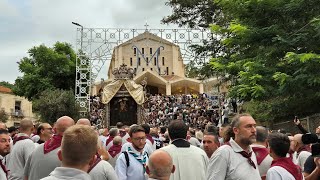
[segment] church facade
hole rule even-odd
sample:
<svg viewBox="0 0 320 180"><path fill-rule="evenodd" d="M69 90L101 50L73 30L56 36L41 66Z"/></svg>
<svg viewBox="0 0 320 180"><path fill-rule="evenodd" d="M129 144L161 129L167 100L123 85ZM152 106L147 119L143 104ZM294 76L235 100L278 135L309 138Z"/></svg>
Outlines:
<svg viewBox="0 0 320 180"><path fill-rule="evenodd" d="M124 64L133 69L135 75L133 79L138 85L142 80L147 80L147 93L154 94L163 94L167 95L178 94L187 94L210 93L218 81L215 77L204 81L185 77L185 68L179 46L146 31L145 32L119 45L114 48L112 57L108 71L108 78L105 82L96 84L93 91L97 93L105 85L109 83L114 79L114 75L112 73L113 69L120 67L120 65ZM220 92L225 91L227 87L221 87Z"/></svg>

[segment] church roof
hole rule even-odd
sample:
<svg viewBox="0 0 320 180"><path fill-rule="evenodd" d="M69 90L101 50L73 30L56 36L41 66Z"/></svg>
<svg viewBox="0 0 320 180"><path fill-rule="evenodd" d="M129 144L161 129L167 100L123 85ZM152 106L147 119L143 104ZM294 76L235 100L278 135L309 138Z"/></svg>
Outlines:
<svg viewBox="0 0 320 180"><path fill-rule="evenodd" d="M134 42L146 39L150 39L156 41L160 43L168 44L174 46L179 46L175 44L156 35L147 31L143 32L145 33L140 34L137 36L117 46L122 46L130 44Z"/></svg>
<svg viewBox="0 0 320 180"><path fill-rule="evenodd" d="M158 75L158 74L153 71L150 71L148 68L147 70L141 73L135 77L134 76L134 81L136 82L141 81L144 77L148 77L147 81L148 83L152 82L156 82L154 83L165 85L167 81L163 77Z"/></svg>
<svg viewBox="0 0 320 180"><path fill-rule="evenodd" d="M175 75L165 75L167 76L162 76L165 80L170 81L174 81L178 80L183 79L182 77Z"/></svg>

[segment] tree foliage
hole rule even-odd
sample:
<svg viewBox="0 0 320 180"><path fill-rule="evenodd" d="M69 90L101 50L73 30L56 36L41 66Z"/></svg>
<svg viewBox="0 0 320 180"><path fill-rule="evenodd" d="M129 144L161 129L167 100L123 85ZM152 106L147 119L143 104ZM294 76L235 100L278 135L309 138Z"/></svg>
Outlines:
<svg viewBox="0 0 320 180"><path fill-rule="evenodd" d="M2 86L12 89L14 88L14 85L9 82L3 81L1 81L0 84L0 86Z"/></svg>
<svg viewBox="0 0 320 180"><path fill-rule="evenodd" d="M70 44L57 42L52 48L47 47L44 45L39 45L41 46L31 48L28 52L30 57L25 57L20 60L19 65L19 70L23 73L23 77L18 77L15 82L15 86L12 91L17 95L26 97L29 100L37 99L42 91L49 89L59 89L70 90L75 88L75 77L76 59L76 55Z"/></svg>
<svg viewBox="0 0 320 180"><path fill-rule="evenodd" d="M186 77L191 78L193 78L201 80L207 79L213 77L215 75L216 75L212 67L209 63L204 63L203 65L199 66L198 67L195 61L190 61L185 67L185 73Z"/></svg>
<svg viewBox="0 0 320 180"><path fill-rule="evenodd" d="M167 24L172 23L177 24L181 27L185 26L191 28L197 28L199 27L208 28L209 26L212 22L223 23L225 18L222 14L221 9L216 4L213 0L170 0L166 2L166 5L171 7L173 9L173 13L163 18L161 22L165 24Z"/></svg>
<svg viewBox="0 0 320 180"><path fill-rule="evenodd" d="M211 12L210 16L219 18L208 19L200 12L196 2L203 3L204 1L177 1L168 1L174 13L161 21L167 23L175 23L181 26L198 27L208 23L213 33L217 35L218 39L212 39L220 42L208 43L212 46L203 47L202 51L212 51L212 58L210 62L214 73L231 82L229 96L241 98L246 101L245 106L249 112L255 115L260 120L275 120L291 118L295 115L307 115L320 111L320 98L319 94L320 84L320 63L319 59L320 35L320 5L317 1L305 0L296 0L292 1L280 0L212 0L213 8L205 9Z"/></svg>
<svg viewBox="0 0 320 180"><path fill-rule="evenodd" d="M8 119L8 115L6 113L2 108L0 111L0 122L6 123Z"/></svg>
<svg viewBox="0 0 320 180"><path fill-rule="evenodd" d="M320 4L315 1L305 0L296 1L274 0L236 0L232 1L224 0L218 0L214 1L221 7L223 13L232 18L228 26L224 27L217 25L212 25L212 30L222 36L221 42L229 49L226 53L212 59L211 63L214 69L221 72L224 72L234 79L233 85L230 89L230 94L249 101L248 110L254 111L262 120L287 118L295 114L304 115L319 112L320 104L320 98L319 94L320 84L320 74L318 70L320 67L319 55L320 51L320 18L319 14L320 10ZM268 115L263 114L267 111Z"/></svg>
<svg viewBox="0 0 320 180"><path fill-rule="evenodd" d="M64 116L69 116L73 118L74 119L78 119L79 117L79 106L76 105L73 91L67 91L58 89L52 90L48 89L40 93L39 99L34 100L33 103L33 110L40 115L40 117L42 122L47 122L53 124L59 117Z"/></svg>
<svg viewBox="0 0 320 180"><path fill-rule="evenodd" d="M167 0L166 5L171 7L173 11L171 15L163 18L161 22L165 24L169 24L172 23L177 24L181 27L196 28L207 28L214 22L220 26L224 27L228 21L227 22L228 17L224 15L219 6L212 0L187 0L189 1L181 0ZM195 68L191 68L190 75L187 75L187 77L197 77L193 74L197 68L200 72L200 79L203 79L205 77L212 77L208 73L203 72L210 69L210 73L214 71L207 64L206 58L211 56L214 57L218 54L224 53L226 50L220 40L221 37L216 36L216 34L212 34L210 38L203 40L203 45L190 45L191 50L193 51L198 59L194 59L191 63L194 63L187 65L187 74L190 67L197 67ZM196 63L192 62L196 61Z"/></svg>

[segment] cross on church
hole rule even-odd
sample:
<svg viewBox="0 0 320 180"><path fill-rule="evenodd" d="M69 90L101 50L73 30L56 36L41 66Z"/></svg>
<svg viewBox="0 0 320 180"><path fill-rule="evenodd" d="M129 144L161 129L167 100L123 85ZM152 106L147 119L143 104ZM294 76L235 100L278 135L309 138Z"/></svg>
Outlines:
<svg viewBox="0 0 320 180"><path fill-rule="evenodd" d="M143 25L147 28L144 30L148 31L148 28L149 24L148 26L147 21L145 25Z"/></svg>

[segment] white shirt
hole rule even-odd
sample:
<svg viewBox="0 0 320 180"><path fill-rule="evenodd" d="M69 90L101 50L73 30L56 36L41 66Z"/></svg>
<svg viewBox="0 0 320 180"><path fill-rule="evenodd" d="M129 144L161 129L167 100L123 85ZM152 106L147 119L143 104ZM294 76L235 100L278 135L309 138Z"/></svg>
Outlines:
<svg viewBox="0 0 320 180"><path fill-rule="evenodd" d="M169 153L173 160L173 164L175 165L176 169L174 173L170 175L170 180L205 180L206 178L207 169L208 165L208 158L205 152L201 149L192 145L189 146L191 147L176 147L175 145L171 144L167 146L166 146L160 149Z"/></svg>
<svg viewBox="0 0 320 180"><path fill-rule="evenodd" d="M261 179L258 168L254 169L249 163L247 159L237 152L240 152L244 150L231 138L229 142L232 146L224 145L218 148L211 157L209 162L208 171L208 180L259 180ZM251 159L257 167L257 162L255 154L253 152L251 147L249 147L249 152L252 152Z"/></svg>
<svg viewBox="0 0 320 180"><path fill-rule="evenodd" d="M155 151L156 149L156 142L154 141L153 145L152 142L148 139L146 139L146 144L148 144L152 149L152 151Z"/></svg>
<svg viewBox="0 0 320 180"><path fill-rule="evenodd" d="M40 179L43 180L91 180L89 174L81 170L72 168L62 167L56 167L50 174L50 176Z"/></svg>
<svg viewBox="0 0 320 180"><path fill-rule="evenodd" d="M118 178L116 174L114 169L113 168L107 161L101 160L89 173L90 176L92 180L117 180Z"/></svg>
<svg viewBox="0 0 320 180"><path fill-rule="evenodd" d="M29 156L35 148L35 146L34 142L30 139L26 139L16 142L12 149L11 153L6 156L9 156L8 159L7 167L10 172L8 178L10 180L18 180L23 179L24 170L25 164ZM22 135L28 136L25 134L20 133L17 135L24 136Z"/></svg>
<svg viewBox="0 0 320 180"><path fill-rule="evenodd" d="M4 180L7 179L6 174L0 166L0 180ZM0 161L4 160L3 159L3 156L0 155Z"/></svg>
<svg viewBox="0 0 320 180"><path fill-rule="evenodd" d="M265 176L268 170L270 169L272 161L273 161L273 158L268 154L258 166L260 175L263 176ZM251 145L251 147L256 147L265 148L265 146L256 144L252 144L254 145Z"/></svg>
<svg viewBox="0 0 320 180"><path fill-rule="evenodd" d="M279 166L274 166L270 168L267 173L266 180L296 180L294 176L285 169ZM302 174L303 180L304 178Z"/></svg>
<svg viewBox="0 0 320 180"><path fill-rule="evenodd" d="M115 168L116 161L121 154L122 152L121 151L114 157L112 157L108 151L107 151L109 158L107 161L108 161L113 168Z"/></svg>
<svg viewBox="0 0 320 180"><path fill-rule="evenodd" d="M29 178L27 179L31 180L36 179L40 179L46 177L57 167L61 166L61 162L59 159L57 154L61 147L59 147L45 154L44 153L44 143L35 148L35 149L30 155L25 165L24 170L24 176Z"/></svg>
<svg viewBox="0 0 320 180"><path fill-rule="evenodd" d="M193 137L192 136L189 140L190 144L194 146L199 147L201 146L201 144L197 138Z"/></svg>
<svg viewBox="0 0 320 180"><path fill-rule="evenodd" d="M132 155L129 153L128 152L129 162L129 167L127 167L127 165L124 153L121 153L121 154L117 160L116 163L115 170L119 180L147 180L148 177L144 171L143 165ZM129 147L130 146L134 153L138 154L139 152L134 149L130 143ZM142 156L144 152L142 152L141 154ZM148 157L147 160L148 162Z"/></svg>
<svg viewBox="0 0 320 180"><path fill-rule="evenodd" d="M103 146L104 144L105 146L107 139L107 137L102 135L100 135L99 138Z"/></svg>
<svg viewBox="0 0 320 180"><path fill-rule="evenodd" d="M310 152L306 151L301 151L298 156L296 160L297 160L297 163L296 164L300 166L303 172L304 168L304 165L306 160L311 154Z"/></svg>

